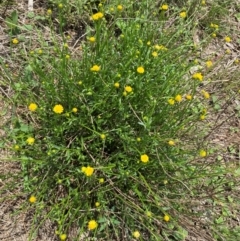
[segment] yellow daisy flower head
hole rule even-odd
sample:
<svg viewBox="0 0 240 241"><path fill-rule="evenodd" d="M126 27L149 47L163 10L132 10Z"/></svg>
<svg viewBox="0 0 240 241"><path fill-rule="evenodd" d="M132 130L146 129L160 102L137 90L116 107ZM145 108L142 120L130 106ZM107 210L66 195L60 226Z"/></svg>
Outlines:
<svg viewBox="0 0 240 241"><path fill-rule="evenodd" d="M207 115L204 114L200 115L200 120L205 120L206 116Z"/></svg>
<svg viewBox="0 0 240 241"><path fill-rule="evenodd" d="M212 35L210 35L214 38L217 36L216 33L212 33Z"/></svg>
<svg viewBox="0 0 240 241"><path fill-rule="evenodd" d="M231 38L228 36L227 35L224 39L227 43L231 42Z"/></svg>
<svg viewBox="0 0 240 241"><path fill-rule="evenodd" d="M137 68L137 72L140 74L143 74L145 70L143 70L145 69L141 66Z"/></svg>
<svg viewBox="0 0 240 241"><path fill-rule="evenodd" d="M121 87L120 86L120 85L117 81L115 84L114 82L114 87L117 88Z"/></svg>
<svg viewBox="0 0 240 241"><path fill-rule="evenodd" d="M31 195L29 199L30 204L31 203L35 203L37 200L37 198L35 196Z"/></svg>
<svg viewBox="0 0 240 241"><path fill-rule="evenodd" d="M95 204L96 207L99 207L100 205L99 201L98 203L97 201Z"/></svg>
<svg viewBox="0 0 240 241"><path fill-rule="evenodd" d="M96 38L92 36L93 37L89 37L88 40L92 43L94 43L96 40Z"/></svg>
<svg viewBox="0 0 240 241"><path fill-rule="evenodd" d="M94 220L90 220L88 223L88 228L89 230L93 230L97 228L98 227L98 223Z"/></svg>
<svg viewBox="0 0 240 241"><path fill-rule="evenodd" d="M169 140L168 143L170 146L174 146L175 144L176 143L172 140Z"/></svg>
<svg viewBox="0 0 240 241"><path fill-rule="evenodd" d="M132 235L133 235L133 237L137 239L140 238L140 232L138 231L134 231Z"/></svg>
<svg viewBox="0 0 240 241"><path fill-rule="evenodd" d="M187 17L187 13L184 11L182 12L178 15L182 18L186 18Z"/></svg>
<svg viewBox="0 0 240 241"><path fill-rule="evenodd" d="M104 16L102 12L97 12L99 13L96 13L92 15L92 19L95 21L97 21L103 18L103 16Z"/></svg>
<svg viewBox="0 0 240 241"><path fill-rule="evenodd" d="M28 107L29 110L33 112L36 111L37 107L38 108L37 104L33 103L31 103Z"/></svg>
<svg viewBox="0 0 240 241"><path fill-rule="evenodd" d="M171 98L168 100L168 102L170 105L174 105L175 104L175 100Z"/></svg>
<svg viewBox="0 0 240 241"><path fill-rule="evenodd" d="M158 55L158 54L155 50L153 53L152 51L152 56L155 57L159 56Z"/></svg>
<svg viewBox="0 0 240 241"><path fill-rule="evenodd" d="M168 6L167 4L163 4L160 8L160 10L162 10L167 11L169 7Z"/></svg>
<svg viewBox="0 0 240 241"><path fill-rule="evenodd" d="M117 8L118 11L122 11L123 10L123 6L122 5L118 5Z"/></svg>
<svg viewBox="0 0 240 241"><path fill-rule="evenodd" d="M52 10L50 9L47 10L47 15L51 15L52 14Z"/></svg>
<svg viewBox="0 0 240 241"><path fill-rule="evenodd" d="M149 162L149 158L148 155L144 154L143 155L142 154L140 158L143 163L145 163Z"/></svg>
<svg viewBox="0 0 240 241"><path fill-rule="evenodd" d="M65 234L61 234L60 233L59 238L61 241L65 241L67 239L67 235Z"/></svg>
<svg viewBox="0 0 240 241"><path fill-rule="evenodd" d="M126 85L125 90L127 93L131 93L132 91L132 87L131 86L127 86Z"/></svg>
<svg viewBox="0 0 240 241"><path fill-rule="evenodd" d="M94 172L94 168L89 166L87 166L84 172L86 176L92 176L93 172Z"/></svg>
<svg viewBox="0 0 240 241"><path fill-rule="evenodd" d="M206 157L207 156L207 152L204 150L200 150L199 154L201 158L202 157Z"/></svg>
<svg viewBox="0 0 240 241"><path fill-rule="evenodd" d="M195 72L192 76L193 79L198 79L196 80L202 81L203 80L203 76L202 73L198 72L196 74Z"/></svg>
<svg viewBox="0 0 240 241"><path fill-rule="evenodd" d="M165 215L163 218L163 219L165 222L169 222L170 220L170 216L169 215Z"/></svg>
<svg viewBox="0 0 240 241"><path fill-rule="evenodd" d="M180 102L182 101L182 96L180 95L176 95L175 100L175 101Z"/></svg>
<svg viewBox="0 0 240 241"><path fill-rule="evenodd" d="M33 145L35 141L36 140L32 137L28 137L26 141L28 145Z"/></svg>
<svg viewBox="0 0 240 241"><path fill-rule="evenodd" d="M16 38L12 39L12 41L13 44L18 44L19 42L20 41Z"/></svg>
<svg viewBox="0 0 240 241"><path fill-rule="evenodd" d="M97 65L93 65L90 70L93 72L97 72L101 70L100 69L101 67Z"/></svg>
<svg viewBox="0 0 240 241"><path fill-rule="evenodd" d="M62 105L60 104L58 104L53 107L53 112L56 112L54 113L59 114L63 113L64 109Z"/></svg>
<svg viewBox="0 0 240 241"><path fill-rule="evenodd" d="M77 113L78 109L74 107L72 110L72 112Z"/></svg>
<svg viewBox="0 0 240 241"><path fill-rule="evenodd" d="M192 95L188 94L186 96L187 101L188 100L192 100Z"/></svg>
<svg viewBox="0 0 240 241"><path fill-rule="evenodd" d="M213 65L213 64L211 60L207 60L209 61L206 61L206 64L207 68L211 68Z"/></svg>
<svg viewBox="0 0 240 241"><path fill-rule="evenodd" d="M106 135L105 134L101 134L100 137L103 141L104 140L106 139Z"/></svg>
<svg viewBox="0 0 240 241"><path fill-rule="evenodd" d="M210 95L207 91L203 90L202 89L202 93L205 99L209 99L210 97Z"/></svg>
<svg viewBox="0 0 240 241"><path fill-rule="evenodd" d="M100 178L99 181L99 183L104 183L104 178Z"/></svg>

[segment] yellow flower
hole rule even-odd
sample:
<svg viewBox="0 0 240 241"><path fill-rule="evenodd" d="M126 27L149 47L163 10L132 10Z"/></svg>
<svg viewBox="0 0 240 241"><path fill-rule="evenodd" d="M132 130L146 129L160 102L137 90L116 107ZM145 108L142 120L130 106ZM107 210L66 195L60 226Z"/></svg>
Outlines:
<svg viewBox="0 0 240 241"><path fill-rule="evenodd" d="M95 204L96 207L99 207L100 205L99 201L98 203L97 201Z"/></svg>
<svg viewBox="0 0 240 241"><path fill-rule="evenodd" d="M202 157L206 157L207 156L207 152L204 150L200 150L199 155Z"/></svg>
<svg viewBox="0 0 240 241"><path fill-rule="evenodd" d="M149 217L153 216L152 215L152 212L148 211L146 211L146 215Z"/></svg>
<svg viewBox="0 0 240 241"><path fill-rule="evenodd" d="M174 99L170 98L168 101L168 102L170 105L174 105L175 101Z"/></svg>
<svg viewBox="0 0 240 241"><path fill-rule="evenodd" d="M97 65L94 65L90 70L94 72L96 72L100 71L100 69L101 67Z"/></svg>
<svg viewBox="0 0 240 241"><path fill-rule="evenodd" d="M148 40L147 45L150 46L151 44L150 40L149 42Z"/></svg>
<svg viewBox="0 0 240 241"><path fill-rule="evenodd" d="M231 42L231 38L228 36L227 35L224 39L227 43Z"/></svg>
<svg viewBox="0 0 240 241"><path fill-rule="evenodd" d="M97 228L98 227L98 223L94 220L90 220L88 223L88 228L89 230L93 230Z"/></svg>
<svg viewBox="0 0 240 241"><path fill-rule="evenodd" d="M103 141L104 140L106 139L106 135L105 134L101 134L100 137Z"/></svg>
<svg viewBox="0 0 240 241"><path fill-rule="evenodd" d="M93 174L94 170L95 169L89 166L86 167L82 167L82 169L81 167L82 173L83 171L86 176L91 176Z"/></svg>
<svg viewBox="0 0 240 241"><path fill-rule="evenodd" d="M67 59L71 58L69 57L71 56L67 54L65 57Z"/></svg>
<svg viewBox="0 0 240 241"><path fill-rule="evenodd" d="M52 10L50 9L47 10L47 15L51 15L52 14Z"/></svg>
<svg viewBox="0 0 240 241"><path fill-rule="evenodd" d="M207 91L203 90L202 89L202 93L205 99L209 99L210 97L210 95Z"/></svg>
<svg viewBox="0 0 240 241"><path fill-rule="evenodd" d="M139 137L136 139L139 143L141 140L141 138Z"/></svg>
<svg viewBox="0 0 240 241"><path fill-rule="evenodd" d="M212 61L209 60L207 61L206 62L207 69L208 68L212 67L213 64Z"/></svg>
<svg viewBox="0 0 240 241"><path fill-rule="evenodd" d="M16 38L12 39L12 41L13 44L18 44L19 42L20 41Z"/></svg>
<svg viewBox="0 0 240 241"><path fill-rule="evenodd" d="M165 222L166 220L166 222L170 221L170 217L167 215L166 214L163 218Z"/></svg>
<svg viewBox="0 0 240 241"><path fill-rule="evenodd" d="M31 195L29 199L30 204L31 203L35 203L37 200L35 196Z"/></svg>
<svg viewBox="0 0 240 241"><path fill-rule="evenodd" d="M145 73L144 72L144 68L141 66L137 68L137 72L141 74Z"/></svg>
<svg viewBox="0 0 240 241"><path fill-rule="evenodd" d="M117 88L121 87L120 86L120 85L117 81L115 84L114 82L114 87Z"/></svg>
<svg viewBox="0 0 240 241"><path fill-rule="evenodd" d="M32 137L28 137L26 141L28 145L33 145L35 141L36 140Z"/></svg>
<svg viewBox="0 0 240 241"><path fill-rule="evenodd" d="M206 5L206 1L204 0L202 0L201 4L204 5Z"/></svg>
<svg viewBox="0 0 240 241"><path fill-rule="evenodd" d="M141 156L141 160L143 163L147 163L149 160L149 159L148 155L144 154L142 155Z"/></svg>
<svg viewBox="0 0 240 241"><path fill-rule="evenodd" d="M127 93L131 93L132 91L132 87L131 86L127 86L126 85L125 90Z"/></svg>
<svg viewBox="0 0 240 241"><path fill-rule="evenodd" d="M231 50L229 49L227 49L226 52L226 54L231 54Z"/></svg>
<svg viewBox="0 0 240 241"><path fill-rule="evenodd" d="M77 113L78 109L77 108L73 108L72 111L72 112Z"/></svg>
<svg viewBox="0 0 240 241"><path fill-rule="evenodd" d="M58 6L59 8L63 8L63 4L59 3L61 4L58 4Z"/></svg>
<svg viewBox="0 0 240 241"><path fill-rule="evenodd" d="M194 78L192 79L198 79L200 81L204 80L203 79L203 75L199 72L195 73L194 73L192 77Z"/></svg>
<svg viewBox="0 0 240 241"><path fill-rule="evenodd" d="M168 143L170 146L174 146L175 144L176 143L172 140L168 141Z"/></svg>
<svg viewBox="0 0 240 241"><path fill-rule="evenodd" d="M79 85L83 85L81 84L84 82L80 81L78 83Z"/></svg>
<svg viewBox="0 0 240 241"><path fill-rule="evenodd" d="M103 16L103 13L99 12L94 14L93 13L92 18L95 22L96 21L102 18L103 18L104 14Z"/></svg>
<svg viewBox="0 0 240 241"><path fill-rule="evenodd" d="M163 4L160 8L160 10L166 10L164 11L168 10L168 5L167 4Z"/></svg>
<svg viewBox="0 0 240 241"><path fill-rule="evenodd" d="M14 148L16 151L20 149L19 145L14 145Z"/></svg>
<svg viewBox="0 0 240 241"><path fill-rule="evenodd" d="M140 232L138 231L134 231L133 233L133 237L137 239L140 237Z"/></svg>
<svg viewBox="0 0 240 241"><path fill-rule="evenodd" d="M214 29L218 30L219 26L216 24L211 23L210 26L212 28L216 28Z"/></svg>
<svg viewBox="0 0 240 241"><path fill-rule="evenodd" d="M212 37L215 38L217 36L216 33L212 33Z"/></svg>
<svg viewBox="0 0 240 241"><path fill-rule="evenodd" d="M166 50L164 51L168 50L165 46L161 45L156 45L153 47L157 50L164 50L162 51Z"/></svg>
<svg viewBox="0 0 240 241"><path fill-rule="evenodd" d="M179 14L181 18L186 18L187 17L187 13L184 11Z"/></svg>
<svg viewBox="0 0 240 241"><path fill-rule="evenodd" d="M67 239L67 235L65 234L60 234L59 237L61 241L65 241Z"/></svg>
<svg viewBox="0 0 240 241"><path fill-rule="evenodd" d="M187 101L188 100L192 100L192 95L188 94L186 96Z"/></svg>
<svg viewBox="0 0 240 241"><path fill-rule="evenodd" d="M60 114L63 113L64 109L62 105L60 104L58 104L54 106L53 110L56 114Z"/></svg>
<svg viewBox="0 0 240 241"><path fill-rule="evenodd" d="M99 181L99 183L104 183L104 178L100 178Z"/></svg>
<svg viewBox="0 0 240 241"><path fill-rule="evenodd" d="M159 56L158 55L158 54L155 50L153 53L152 51L152 56L155 57Z"/></svg>
<svg viewBox="0 0 240 241"><path fill-rule="evenodd" d="M33 103L31 103L28 107L29 110L33 112L36 111L37 107L38 108L37 104Z"/></svg>
<svg viewBox="0 0 240 241"><path fill-rule="evenodd" d="M175 98L175 101L180 102L181 102L182 98L182 96L181 95L177 95Z"/></svg>
<svg viewBox="0 0 240 241"><path fill-rule="evenodd" d="M95 37L89 37L88 41L89 40L92 44L93 43L96 41Z"/></svg>
<svg viewBox="0 0 240 241"><path fill-rule="evenodd" d="M200 120L204 120L206 117L206 115L204 114L202 115L200 115Z"/></svg>
<svg viewBox="0 0 240 241"><path fill-rule="evenodd" d="M38 54L42 54L43 52L40 48L38 51Z"/></svg>
<svg viewBox="0 0 240 241"><path fill-rule="evenodd" d="M121 11L123 10L123 6L122 5L118 5L117 8L120 12Z"/></svg>
<svg viewBox="0 0 240 241"><path fill-rule="evenodd" d="M127 92L125 90L123 93L123 96L127 96Z"/></svg>

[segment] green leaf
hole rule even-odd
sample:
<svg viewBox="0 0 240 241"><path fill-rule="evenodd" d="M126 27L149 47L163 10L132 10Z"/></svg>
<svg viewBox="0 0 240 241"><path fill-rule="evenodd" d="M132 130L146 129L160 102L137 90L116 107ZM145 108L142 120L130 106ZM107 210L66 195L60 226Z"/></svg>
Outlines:
<svg viewBox="0 0 240 241"><path fill-rule="evenodd" d="M31 25L26 24L27 25L23 25L22 29L23 27L24 30L31 31L33 30L33 26Z"/></svg>

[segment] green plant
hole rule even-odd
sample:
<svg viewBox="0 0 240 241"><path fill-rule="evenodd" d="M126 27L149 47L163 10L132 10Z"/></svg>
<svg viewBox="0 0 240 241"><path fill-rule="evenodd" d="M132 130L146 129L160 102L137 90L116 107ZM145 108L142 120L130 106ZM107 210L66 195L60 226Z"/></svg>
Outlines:
<svg viewBox="0 0 240 241"><path fill-rule="evenodd" d="M76 238L83 233L90 237L107 240L130 240L134 237L144 240L185 240L188 234L187 230L181 225L181 217L194 217L188 199L201 197L202 187L206 191L205 198L209 195L213 198L223 191L222 185L225 181L225 171L217 162L207 163L206 158L211 153L201 136L202 131L195 136L205 121L207 100L198 94L207 69L202 68L190 73L195 64L190 60L196 56L194 43L189 38L194 27L191 16L179 17L179 6L174 6L169 13L162 9L151 15L148 8L148 1L144 1L143 6L125 1L119 8L117 2L98 5L94 10L87 8L85 14L92 19L88 26L85 39L71 49L70 42L63 31L68 20L67 15L70 11L65 2L51 1L58 5L55 14L59 21L60 41L52 29L53 47L43 41L41 47L28 50L24 56L27 60L17 78L17 83L9 69L5 68L5 74L12 81L11 86L14 91L13 99L15 106L24 110L17 112L11 123L13 127L8 135L11 142L5 145L14 151L21 163L21 172L24 190L29 196L26 206L30 205L35 212L34 224L37 228L47 218L55 221L58 227L55 233L64 241L73 224L80 228ZM52 28L56 25L49 10L47 20ZM205 210L201 210L195 215L200 216ZM144 18L145 12L150 19ZM138 13L132 10L138 7ZM173 18L175 23L169 25ZM186 9L194 10L187 5ZM43 215L43 221L39 222Z"/></svg>

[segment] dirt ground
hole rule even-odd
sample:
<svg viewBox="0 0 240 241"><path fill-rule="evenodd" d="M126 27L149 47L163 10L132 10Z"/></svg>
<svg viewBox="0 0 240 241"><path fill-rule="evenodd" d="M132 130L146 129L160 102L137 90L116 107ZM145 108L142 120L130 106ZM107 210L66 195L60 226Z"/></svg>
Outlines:
<svg viewBox="0 0 240 241"><path fill-rule="evenodd" d="M232 53L221 68L226 68L227 72L224 83L216 79L207 87L209 92L217 96L221 99L220 110L212 113L207 120L211 131L206 138L214 147L219 148L218 156L222 158L223 162L227 165L231 162L240 167L240 110L238 111L240 104L240 95L231 97L229 93L225 91L227 86L231 84L233 73L239 73L239 66L233 64L234 60L240 56L240 49L238 43L233 43L228 47L232 49ZM0 241L24 241L28 240L31 229L31 222L34 216L32 211L18 213L19 208L26 202L27 197L22 194L21 180L18 180L19 185L12 189L11 182L16 179L16 173L20 171L19 163L13 159L11 154L0 148ZM0 85L0 137L4 138L6 131L6 124L11 117L12 110L7 99L11 97L11 90ZM3 16L7 14L11 10L0 7L0 55L9 59L8 43L9 39L4 30ZM45 225L38 231L37 236L32 240L39 241L53 241L58 240L55 234L55 226L50 221L46 221ZM206 230L201 230L196 227L189 227L189 236L188 241L212 241ZM27 1L19 0L17 8L23 15L20 21L25 21L24 14L28 8ZM219 52L217 45L210 45L204 54L206 55L214 53L218 56L223 54ZM228 221L231 227L240 226L240 210L235 210L236 214L236 219ZM235 34L240 40L240 23L235 19L226 20L226 24L233 24L239 32ZM43 11L44 1L34 1L33 7L34 11ZM217 68L214 75L208 77L216 78L218 70ZM5 175L11 173L11 177L5 180ZM239 82L239 90L240 88L240 80ZM237 191L234 195L238 195ZM2 192L3 189L7 191Z"/></svg>

